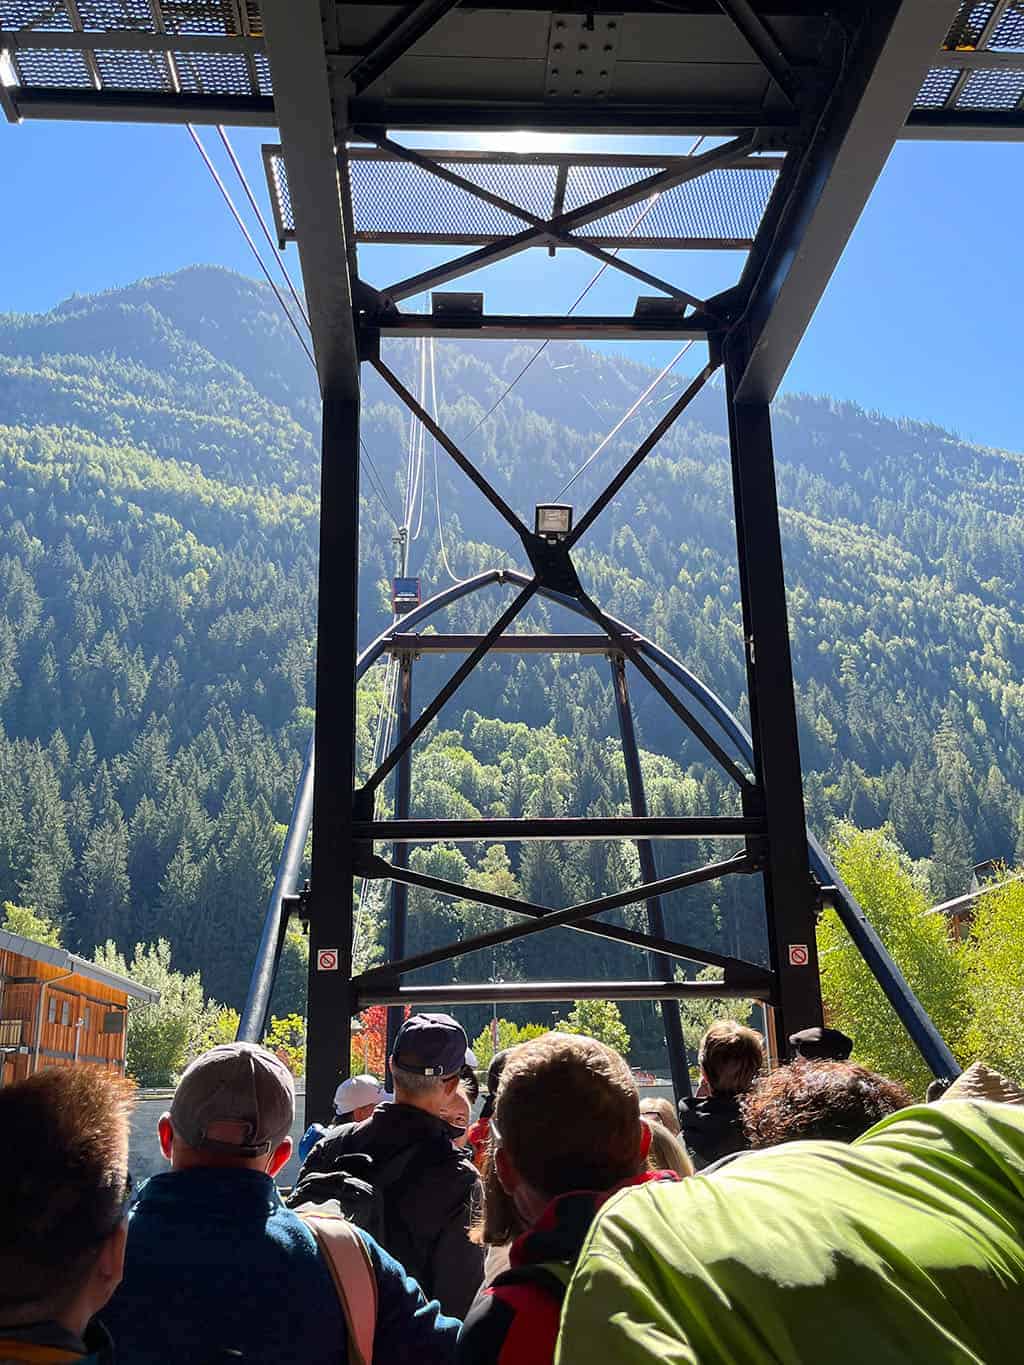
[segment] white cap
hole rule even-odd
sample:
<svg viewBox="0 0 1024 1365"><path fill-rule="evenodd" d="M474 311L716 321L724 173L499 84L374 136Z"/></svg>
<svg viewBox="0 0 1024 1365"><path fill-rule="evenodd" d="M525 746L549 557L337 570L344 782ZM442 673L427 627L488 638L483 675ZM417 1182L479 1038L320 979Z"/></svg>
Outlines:
<svg viewBox="0 0 1024 1365"><path fill-rule="evenodd" d="M384 1100L385 1092L376 1078L368 1074L348 1078L339 1085L334 1095L334 1107L337 1114L346 1114L369 1104L379 1104Z"/></svg>

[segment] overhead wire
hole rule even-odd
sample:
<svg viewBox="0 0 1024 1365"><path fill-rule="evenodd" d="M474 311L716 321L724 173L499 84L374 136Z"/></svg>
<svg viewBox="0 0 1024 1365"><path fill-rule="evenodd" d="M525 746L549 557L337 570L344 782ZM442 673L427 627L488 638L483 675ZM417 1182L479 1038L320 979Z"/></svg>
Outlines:
<svg viewBox="0 0 1024 1365"><path fill-rule="evenodd" d="M193 125L189 122L186 126L191 137L246 241L261 270L277 299L308 358L315 369L315 360L311 349L287 306L279 288L270 273L257 246L229 192Z"/></svg>
<svg viewBox="0 0 1024 1365"><path fill-rule="evenodd" d="M652 393L694 344L694 339L690 339L679 350L599 443L595 449L572 475L555 496L553 502L562 497L583 473L589 468L622 428L641 407Z"/></svg>
<svg viewBox="0 0 1024 1365"><path fill-rule="evenodd" d="M439 484L437 440L433 438L433 465L435 505L439 546L442 562L447 573L455 584L461 581L454 572L448 558L444 537ZM435 352L435 337L430 337L430 366L433 414L436 420L438 416Z"/></svg>
<svg viewBox="0 0 1024 1365"><path fill-rule="evenodd" d="M315 358L268 270L262 256L229 193L193 126L188 124L187 129L204 162L258 263L284 314L291 325L315 372ZM300 301L246 178L223 129L219 128L233 165L244 187L251 206L291 291L303 321L308 329L310 325L308 317ZM371 490L390 520L398 527L399 522L383 490L386 484L375 467L362 437L360 437L361 461L371 483Z"/></svg>

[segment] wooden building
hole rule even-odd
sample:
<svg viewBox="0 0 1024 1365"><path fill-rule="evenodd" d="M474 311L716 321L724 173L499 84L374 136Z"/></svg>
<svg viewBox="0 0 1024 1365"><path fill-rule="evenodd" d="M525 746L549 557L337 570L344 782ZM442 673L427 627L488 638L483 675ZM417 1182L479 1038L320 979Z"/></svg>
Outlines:
<svg viewBox="0 0 1024 1365"><path fill-rule="evenodd" d="M0 1085L13 1082L46 1067L58 1065L82 1065L125 1070L129 999L156 1004L159 993L66 951L0 929Z"/></svg>

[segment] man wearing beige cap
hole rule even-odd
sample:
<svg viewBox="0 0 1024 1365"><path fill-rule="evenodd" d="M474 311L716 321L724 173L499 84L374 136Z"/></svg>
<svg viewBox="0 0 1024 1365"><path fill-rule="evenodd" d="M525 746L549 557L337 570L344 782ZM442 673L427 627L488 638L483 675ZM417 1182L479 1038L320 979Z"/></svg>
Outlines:
<svg viewBox="0 0 1024 1365"><path fill-rule="evenodd" d="M355 1249L357 1263L348 1274L309 1225L283 1205L273 1179L291 1156L294 1089L291 1074L274 1054L253 1044L239 1042L217 1046L194 1061L182 1076L169 1110L158 1122L159 1142L171 1169L145 1183L130 1216L124 1279L105 1316L120 1362L141 1365L185 1359L197 1365L240 1358L251 1365L368 1362L371 1357L422 1365L453 1361L458 1322L443 1317L399 1264L366 1235L345 1225L343 1240Z"/></svg>

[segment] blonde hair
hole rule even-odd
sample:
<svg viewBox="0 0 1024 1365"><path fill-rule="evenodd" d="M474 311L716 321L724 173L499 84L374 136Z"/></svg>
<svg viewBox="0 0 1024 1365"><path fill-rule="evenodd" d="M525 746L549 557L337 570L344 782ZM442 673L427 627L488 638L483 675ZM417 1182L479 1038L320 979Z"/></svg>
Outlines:
<svg viewBox="0 0 1024 1365"><path fill-rule="evenodd" d="M673 1136L678 1136L681 1130L679 1120L673 1105L668 1099L661 1097L650 1097L640 1100L640 1108L641 1116L651 1119L662 1126Z"/></svg>
<svg viewBox="0 0 1024 1365"><path fill-rule="evenodd" d="M694 1169L691 1159L679 1139L655 1119L645 1116L641 1120L651 1129L651 1141L646 1166L647 1172L671 1171L683 1178L693 1175Z"/></svg>
<svg viewBox="0 0 1024 1365"><path fill-rule="evenodd" d="M759 1034L733 1020L722 1020L711 1025L700 1042L699 1064L713 1094L734 1095L746 1092L763 1065L763 1045Z"/></svg>

